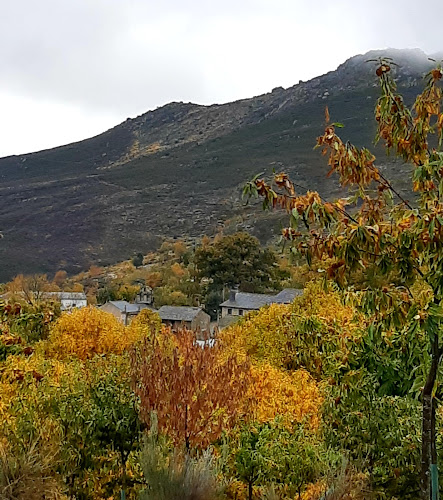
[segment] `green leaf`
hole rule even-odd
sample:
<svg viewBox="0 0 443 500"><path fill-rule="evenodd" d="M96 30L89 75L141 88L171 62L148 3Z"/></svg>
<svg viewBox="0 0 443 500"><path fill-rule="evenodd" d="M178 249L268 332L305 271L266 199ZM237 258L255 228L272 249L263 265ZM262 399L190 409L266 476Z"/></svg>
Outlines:
<svg viewBox="0 0 443 500"><path fill-rule="evenodd" d="M429 225L429 235L431 239L434 237L435 223L435 219L432 219L432 220Z"/></svg>

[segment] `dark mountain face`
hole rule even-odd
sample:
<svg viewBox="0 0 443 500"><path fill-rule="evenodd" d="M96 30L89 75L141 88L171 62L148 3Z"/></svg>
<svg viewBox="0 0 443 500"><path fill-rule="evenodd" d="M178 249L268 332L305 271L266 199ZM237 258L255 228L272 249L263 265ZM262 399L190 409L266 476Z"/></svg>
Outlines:
<svg viewBox="0 0 443 500"><path fill-rule="evenodd" d="M373 64L364 61L384 55L392 56L398 65L395 69L399 88L410 102L423 87L423 76L433 63L419 50L373 52L349 59L335 71L287 89L277 88L267 94L223 105L201 106L188 103L173 103L130 120L94 138L46 151L0 159L0 229L5 237L0 242L0 280L7 280L18 273L55 272L59 267L75 273L93 264L106 264L128 258L136 252L153 250L163 237L194 237L213 233L229 219L235 227L258 232L265 225L267 235L272 234L269 219L264 223L258 210L245 209L240 202L240 189L243 183L260 171L287 170L302 187L319 190L326 198L336 195L336 185L326 178L325 160L313 147L317 136L321 134L326 104L333 120L345 123L341 136L359 145L372 143L375 131L373 113L378 91ZM397 166L391 173L402 183L402 166ZM379 157L390 168L384 156Z"/></svg>

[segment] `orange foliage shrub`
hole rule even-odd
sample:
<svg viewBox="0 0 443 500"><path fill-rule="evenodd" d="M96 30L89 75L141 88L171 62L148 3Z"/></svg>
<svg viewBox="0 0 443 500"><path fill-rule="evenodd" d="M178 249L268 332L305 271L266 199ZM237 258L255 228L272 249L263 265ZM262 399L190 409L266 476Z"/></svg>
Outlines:
<svg viewBox="0 0 443 500"><path fill-rule="evenodd" d="M58 270L55 274L53 281L55 285L59 286L60 287L64 284L67 278L67 272L64 270Z"/></svg>
<svg viewBox="0 0 443 500"><path fill-rule="evenodd" d="M127 329L111 314L92 307L87 307L63 314L56 322L52 329L47 342L47 353L51 356L57 358L65 358L71 356L75 356L83 360L90 358L97 354L115 353L119 354L140 337L143 333L136 329Z"/></svg>
<svg viewBox="0 0 443 500"><path fill-rule="evenodd" d="M196 343L194 332L180 329L175 335L165 329L162 335L153 339L146 339L131 350L132 375L135 393L140 397L140 417L149 426L152 411L157 413L159 431L168 434L176 445L184 445L188 448L193 447L204 448L220 437L223 430L231 426L240 412L249 381L249 363L239 362L234 356L220 362L219 346L201 346Z"/></svg>
<svg viewBox="0 0 443 500"><path fill-rule="evenodd" d="M171 267L171 271L174 276L180 278L184 276L185 272L184 268L178 263L174 263Z"/></svg>
<svg viewBox="0 0 443 500"><path fill-rule="evenodd" d="M152 288L156 288L162 285L162 275L159 271L154 271L149 273L146 277L146 283Z"/></svg>

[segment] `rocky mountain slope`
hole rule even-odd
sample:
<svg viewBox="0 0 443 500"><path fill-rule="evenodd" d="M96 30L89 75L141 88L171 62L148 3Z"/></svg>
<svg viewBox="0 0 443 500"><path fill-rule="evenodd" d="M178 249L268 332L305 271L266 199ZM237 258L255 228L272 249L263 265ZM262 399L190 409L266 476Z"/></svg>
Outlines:
<svg viewBox="0 0 443 500"><path fill-rule="evenodd" d="M163 237L193 237L213 233L229 219L232 224L258 232L265 226L268 235L271 224L267 218L264 223L259 211L245 209L240 202L240 189L243 183L260 171L287 170L300 185L330 197L336 195L336 185L325 178L325 161L313 147L317 136L321 133L325 106L329 107L332 119L344 123L343 137L360 145L371 144L374 134L373 110L378 91L373 65L364 61L386 54L394 58L399 87L409 101L422 89L424 74L432 64L423 52L416 50L390 50L353 57L332 72L287 89L277 88L267 94L222 105L205 106L174 102L125 122L96 137L50 150L0 159L0 229L4 236L0 243L0 280L7 280L17 273L54 272L60 268L75 272L94 264L105 264L128 258L135 252L146 252L154 248ZM402 166L391 172L401 181Z"/></svg>

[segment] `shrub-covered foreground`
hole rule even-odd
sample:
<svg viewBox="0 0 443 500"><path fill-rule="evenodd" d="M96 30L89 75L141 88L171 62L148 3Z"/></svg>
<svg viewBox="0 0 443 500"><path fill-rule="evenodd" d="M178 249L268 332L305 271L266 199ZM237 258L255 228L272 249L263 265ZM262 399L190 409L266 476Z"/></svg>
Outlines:
<svg viewBox="0 0 443 500"><path fill-rule="evenodd" d="M98 309L88 308L59 316L43 340L21 337L17 327L12 333L6 316L2 322L3 360L0 367L0 498L11 499L75 498L80 499L120 498L122 489L129 499L219 498L244 499L252 498L311 499L416 498L419 487L419 456L420 422L419 402L415 399L417 374L411 372L424 343L419 333L400 334L374 331L351 303L343 304L340 293L311 283L291 306L271 306L243 318L238 324L222 332L215 347L199 347L187 330L174 334L161 326L158 316L146 310L126 328Z"/></svg>

